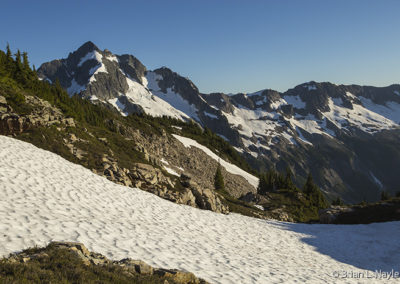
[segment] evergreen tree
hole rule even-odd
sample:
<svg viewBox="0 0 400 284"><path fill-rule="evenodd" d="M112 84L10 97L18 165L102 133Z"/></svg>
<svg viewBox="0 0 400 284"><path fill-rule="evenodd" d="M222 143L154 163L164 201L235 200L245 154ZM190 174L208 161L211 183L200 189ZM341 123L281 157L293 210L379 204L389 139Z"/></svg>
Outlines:
<svg viewBox="0 0 400 284"><path fill-rule="evenodd" d="M23 63L22 63L24 71L30 71L30 68L28 58L27 52L24 52L22 53Z"/></svg>
<svg viewBox="0 0 400 284"><path fill-rule="evenodd" d="M338 196L333 202L332 200L332 205L335 206L343 206L344 204L343 200Z"/></svg>
<svg viewBox="0 0 400 284"><path fill-rule="evenodd" d="M12 57L12 53L9 45L7 42L6 52L6 56L9 62L12 62L13 61Z"/></svg>
<svg viewBox="0 0 400 284"><path fill-rule="evenodd" d="M385 201L390 199L390 194L386 191L382 191L381 194L381 201Z"/></svg>
<svg viewBox="0 0 400 284"><path fill-rule="evenodd" d="M267 187L268 189L268 184L266 174L261 174L259 180L259 184L257 189L257 193L261 195L266 195L267 191L268 193Z"/></svg>
<svg viewBox="0 0 400 284"><path fill-rule="evenodd" d="M297 190L297 188L294 184L292 180L293 174L290 168L288 166L286 169L286 173L284 185L285 188L291 190Z"/></svg>
<svg viewBox="0 0 400 284"><path fill-rule="evenodd" d="M306 182L303 187L303 192L310 202L311 205L316 207L319 208L326 208L328 205L327 201L318 187L314 182L311 173L309 173Z"/></svg>
<svg viewBox="0 0 400 284"><path fill-rule="evenodd" d="M218 164L218 167L217 167L214 179L214 182L215 190L221 190L221 191L225 190L224 180L223 178L220 164Z"/></svg>
<svg viewBox="0 0 400 284"><path fill-rule="evenodd" d="M15 64L18 69L18 71L22 70L21 54L20 50L17 50L17 53L15 55Z"/></svg>

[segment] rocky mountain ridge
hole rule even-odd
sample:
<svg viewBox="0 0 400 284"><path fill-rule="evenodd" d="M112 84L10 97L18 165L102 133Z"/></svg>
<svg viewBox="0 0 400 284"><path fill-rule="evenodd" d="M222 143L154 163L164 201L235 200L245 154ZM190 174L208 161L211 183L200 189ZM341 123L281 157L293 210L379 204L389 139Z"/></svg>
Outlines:
<svg viewBox="0 0 400 284"><path fill-rule="evenodd" d="M226 94L220 93L202 94L191 81L165 67L151 71L147 70L139 60L130 55L115 55L107 50L102 51L91 42L87 42L67 58L43 64L38 71L39 77L54 82L58 79L60 83L71 95L75 93L96 103L104 104L114 108L123 115L140 112L156 116L166 115L184 120L191 119L210 129L225 139L257 169L263 171L272 166L281 171L288 167L297 175L305 177L309 171L327 195L333 198L339 195L347 201L376 200L381 190L396 191L395 168L399 166L400 153L397 149L399 145L400 101L400 84L382 88L364 86L309 82L298 86L283 93L268 89L248 94ZM380 161L378 153L390 159L384 162Z"/></svg>

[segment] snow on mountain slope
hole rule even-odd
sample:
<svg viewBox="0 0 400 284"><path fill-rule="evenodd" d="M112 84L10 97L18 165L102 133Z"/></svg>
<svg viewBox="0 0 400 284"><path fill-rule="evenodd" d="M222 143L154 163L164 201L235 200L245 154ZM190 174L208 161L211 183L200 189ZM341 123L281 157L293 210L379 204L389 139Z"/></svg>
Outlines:
<svg viewBox="0 0 400 284"><path fill-rule="evenodd" d="M239 175L246 179L254 188L258 188L259 179L243 170L238 167L237 166L225 161L219 157L209 149L206 147L200 144L194 140L189 138L180 136L175 134L172 135L178 140L186 147L195 147L201 150L207 154L209 156L220 163L222 167L223 167L229 172L233 174Z"/></svg>
<svg viewBox="0 0 400 284"><path fill-rule="evenodd" d="M394 86L387 92L378 88L372 89L356 86L340 86L328 83L308 82L282 93L267 89L249 94L233 94L216 97L200 94L196 86L188 79L180 76L167 68L162 68L152 71L147 70L138 59L130 55L115 55L107 50L102 51L91 42L87 42L66 59L43 64L39 70L40 77L54 82L57 77L70 94L79 93L83 96L90 98L94 96L100 101L109 103L124 115L141 110L148 114L155 116L165 115L180 119L194 119L203 125L216 130L217 134L228 137L221 129L228 127L226 120L242 136L241 143L234 143L234 146L248 145L246 151L255 152L255 148L259 148L261 152L284 141L289 145L313 145L313 141L306 136L316 134L332 138L336 137L336 131L349 131L352 127L368 133L375 133L385 129L399 128L400 119L400 101L398 88ZM384 102L377 103L375 92L383 92Z"/></svg>
<svg viewBox="0 0 400 284"><path fill-rule="evenodd" d="M330 112L324 112L323 116L328 118L332 122L339 128L346 127L350 125L354 126L366 132L375 132L380 131L384 129L390 129L398 127L398 124L382 115L378 112L374 112L378 107L375 103L374 105L370 100L361 97L360 99L363 103L363 105L353 104L353 109L346 108L342 106L342 101L340 98L335 100L329 98L329 104ZM379 111L385 113L381 110L387 109L385 107L379 106ZM397 112L400 117L400 105L398 105Z"/></svg>
<svg viewBox="0 0 400 284"><path fill-rule="evenodd" d="M47 79L51 81L58 79L63 87L65 87L70 95L78 94L83 97L90 98L94 96L98 98L98 102L108 103L115 107L122 115L126 115L134 111L142 110L146 113L153 116L170 116L179 119L185 119L193 118L198 120L197 111L196 107L185 99L171 88L165 90L161 90L158 85L158 80L163 80L162 76L153 72L147 72L145 67L134 57L130 55L115 55L107 50L102 51L91 42L87 42L74 52L69 55L68 58L45 63L40 67L38 71L40 79Z"/></svg>
<svg viewBox="0 0 400 284"><path fill-rule="evenodd" d="M192 118L199 121L197 113L198 111L196 107L192 104L191 104L186 100L179 94L175 92L170 88L166 88L166 92L161 91L160 87L158 85L159 81L164 80L162 76L157 74L154 72L149 71L146 75L147 83L146 87L149 89L153 96L157 96L160 100L169 104L175 112L177 112L182 116L188 118Z"/></svg>
<svg viewBox="0 0 400 284"><path fill-rule="evenodd" d="M320 187L334 198L339 195L347 202L360 202L366 195L369 202L379 198L377 185L368 172L376 173L384 188L394 194L398 183L393 169L399 159L397 155L397 133L400 133L400 85L380 87L349 85L338 85L327 82L308 82L283 92L266 89L249 94L225 94L221 93L201 94L193 82L165 67L150 71L133 55L114 55L108 50L102 51L91 42L87 42L65 59L44 63L38 70L39 78L54 83L58 78L60 83L70 94L77 93L97 104L110 104L123 115L143 112L155 116L165 115L184 120L194 119L203 127L207 127L231 144L253 166L263 171L271 167L281 171L288 167L296 174L305 178L308 172L312 173ZM389 162L380 164L381 154L370 155L372 149L368 149L377 138L374 150L385 154ZM362 180L370 180L368 184L359 185Z"/></svg>
<svg viewBox="0 0 400 284"><path fill-rule="evenodd" d="M154 266L187 270L213 283L332 283L338 281L333 276L335 271L362 272L380 269L387 271L398 268L400 257L396 252L400 249L397 237L400 233L400 222L395 222L353 226L294 224L261 220L234 214L225 215L175 204L159 198L149 193L115 184L80 166L71 163L54 154L37 148L33 145L0 135L0 189L2 197L0 201L0 256L35 245L43 245L52 240L83 242L89 249L103 254L110 258L119 259L127 257L143 260ZM362 279L363 283L376 283L376 279ZM346 283L357 283L360 279L346 279Z"/></svg>
<svg viewBox="0 0 400 284"><path fill-rule="evenodd" d="M178 94L174 92L169 88L165 93L161 91L156 80L163 76L155 76L153 72L147 72L146 76L141 78L142 83L132 78L123 71L119 69L126 77L125 79L129 89L119 93L120 96L126 96L130 102L141 107L145 113L154 116L168 116L180 119L187 119L194 118L198 120L196 108L185 100ZM120 103L114 98L108 101L124 115L128 115L129 111L127 111L126 104ZM100 72L107 73L107 71L102 62L93 74L90 78L88 84L90 84L96 81L94 75ZM73 88L73 90L84 91L85 87L80 86L77 88ZM114 55L115 61L118 64L118 60ZM83 58L91 58L92 56L86 56ZM101 55L96 57L96 59L99 57L101 63Z"/></svg>
<svg viewBox="0 0 400 284"><path fill-rule="evenodd" d="M164 100L160 98L160 95L156 95L144 86L134 80L128 77L126 78L129 88L124 95L121 92L121 96L125 95L128 99L136 104L140 105L147 114L154 116L162 116L164 115L180 119L189 117L185 112L181 111L173 106L173 102L180 100L181 102L182 100L179 95L177 95L170 91L166 94L170 99ZM125 109L125 105L123 109L118 105L116 106L119 110L124 111Z"/></svg>
<svg viewBox="0 0 400 284"><path fill-rule="evenodd" d="M314 145L304 137L303 133L323 135L332 138L336 137L336 131L348 131L355 128L368 133L374 133L389 129L399 129L400 117L400 103L390 101L383 104L376 104L369 99L361 96L357 97L348 92L345 95L360 102L353 102L349 108L340 97L335 98L327 97L323 107L319 109L314 106L310 107L311 102L306 102L298 95L282 95L282 98L276 98L270 101L261 91L251 94L249 102L254 102L254 107L247 107L235 101L228 111L221 111L232 127L236 128L242 137L242 143L248 148L250 146L261 149L281 143L283 138L289 144L298 145L299 140L308 145ZM309 91L316 91L316 85L307 85L305 89ZM284 107L294 108L292 112L285 113Z"/></svg>

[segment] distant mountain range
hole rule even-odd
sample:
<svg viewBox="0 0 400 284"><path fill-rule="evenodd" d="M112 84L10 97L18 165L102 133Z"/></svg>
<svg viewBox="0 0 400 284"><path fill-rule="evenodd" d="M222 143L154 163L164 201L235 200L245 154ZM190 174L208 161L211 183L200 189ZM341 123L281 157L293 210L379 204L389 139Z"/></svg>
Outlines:
<svg viewBox="0 0 400 284"><path fill-rule="evenodd" d="M43 64L38 70L38 74L41 79L53 82L58 80L71 96L77 94L97 104L104 104L124 115L141 112L154 116L169 116L184 120L192 119L204 127L208 127L227 141L248 160L251 165L261 171L273 167L281 171L289 167L294 174L300 176L296 183L302 184L308 172L312 173L316 182L329 197L340 196L349 202L370 201L378 199L381 191L386 190L393 194L400 189L398 174L400 167L400 84L381 88L365 86L310 82L302 84L283 93L268 89L252 93L227 94L221 93L202 94L190 80L165 67L150 71L133 55L115 55L107 50L101 50L91 42L87 42L65 59L54 60Z"/></svg>

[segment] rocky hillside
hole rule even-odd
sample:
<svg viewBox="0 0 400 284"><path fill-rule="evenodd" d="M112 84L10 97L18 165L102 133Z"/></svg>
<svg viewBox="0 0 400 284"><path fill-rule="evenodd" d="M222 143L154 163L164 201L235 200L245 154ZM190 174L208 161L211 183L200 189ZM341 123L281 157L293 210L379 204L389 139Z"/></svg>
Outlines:
<svg viewBox="0 0 400 284"><path fill-rule="evenodd" d="M70 95L77 94L97 104L103 104L113 107L123 115L142 112L154 116L166 115L183 120L193 119L203 126L209 128L231 144L255 169L263 171L271 166L282 172L287 166L298 176L297 185L302 184L308 172L312 173L317 183L331 199L341 196L346 202L358 202L362 200L377 200L382 189L394 193L397 189L396 170L400 165L399 137L400 109L400 84L382 88L351 85L347 86L324 83L309 82L298 86L283 93L268 89L249 94L225 94L221 93L201 94L192 82L165 67L151 71L146 69L140 61L131 55L115 55L107 50L102 51L91 42L87 42L65 59L57 60L43 64L38 71L39 78L53 82L59 80L61 86L67 89Z"/></svg>
<svg viewBox="0 0 400 284"><path fill-rule="evenodd" d="M207 128L203 129L196 123L168 117L155 117L144 114L132 114L128 116L122 116L113 108L109 108L104 104L94 104L77 96L70 97L57 81L53 84L38 80L36 73L28 66L20 67L18 61L0 50L0 129L0 135L7 135L15 137L57 154L74 163L79 164L116 183L150 192L173 202L221 213L235 212L250 216L262 218L274 218L287 221L309 221L318 219L318 207L310 207L309 196L294 188L279 188L261 197L257 193L258 175L234 149L230 144ZM216 189L214 177L219 164L224 182L224 187Z"/></svg>

